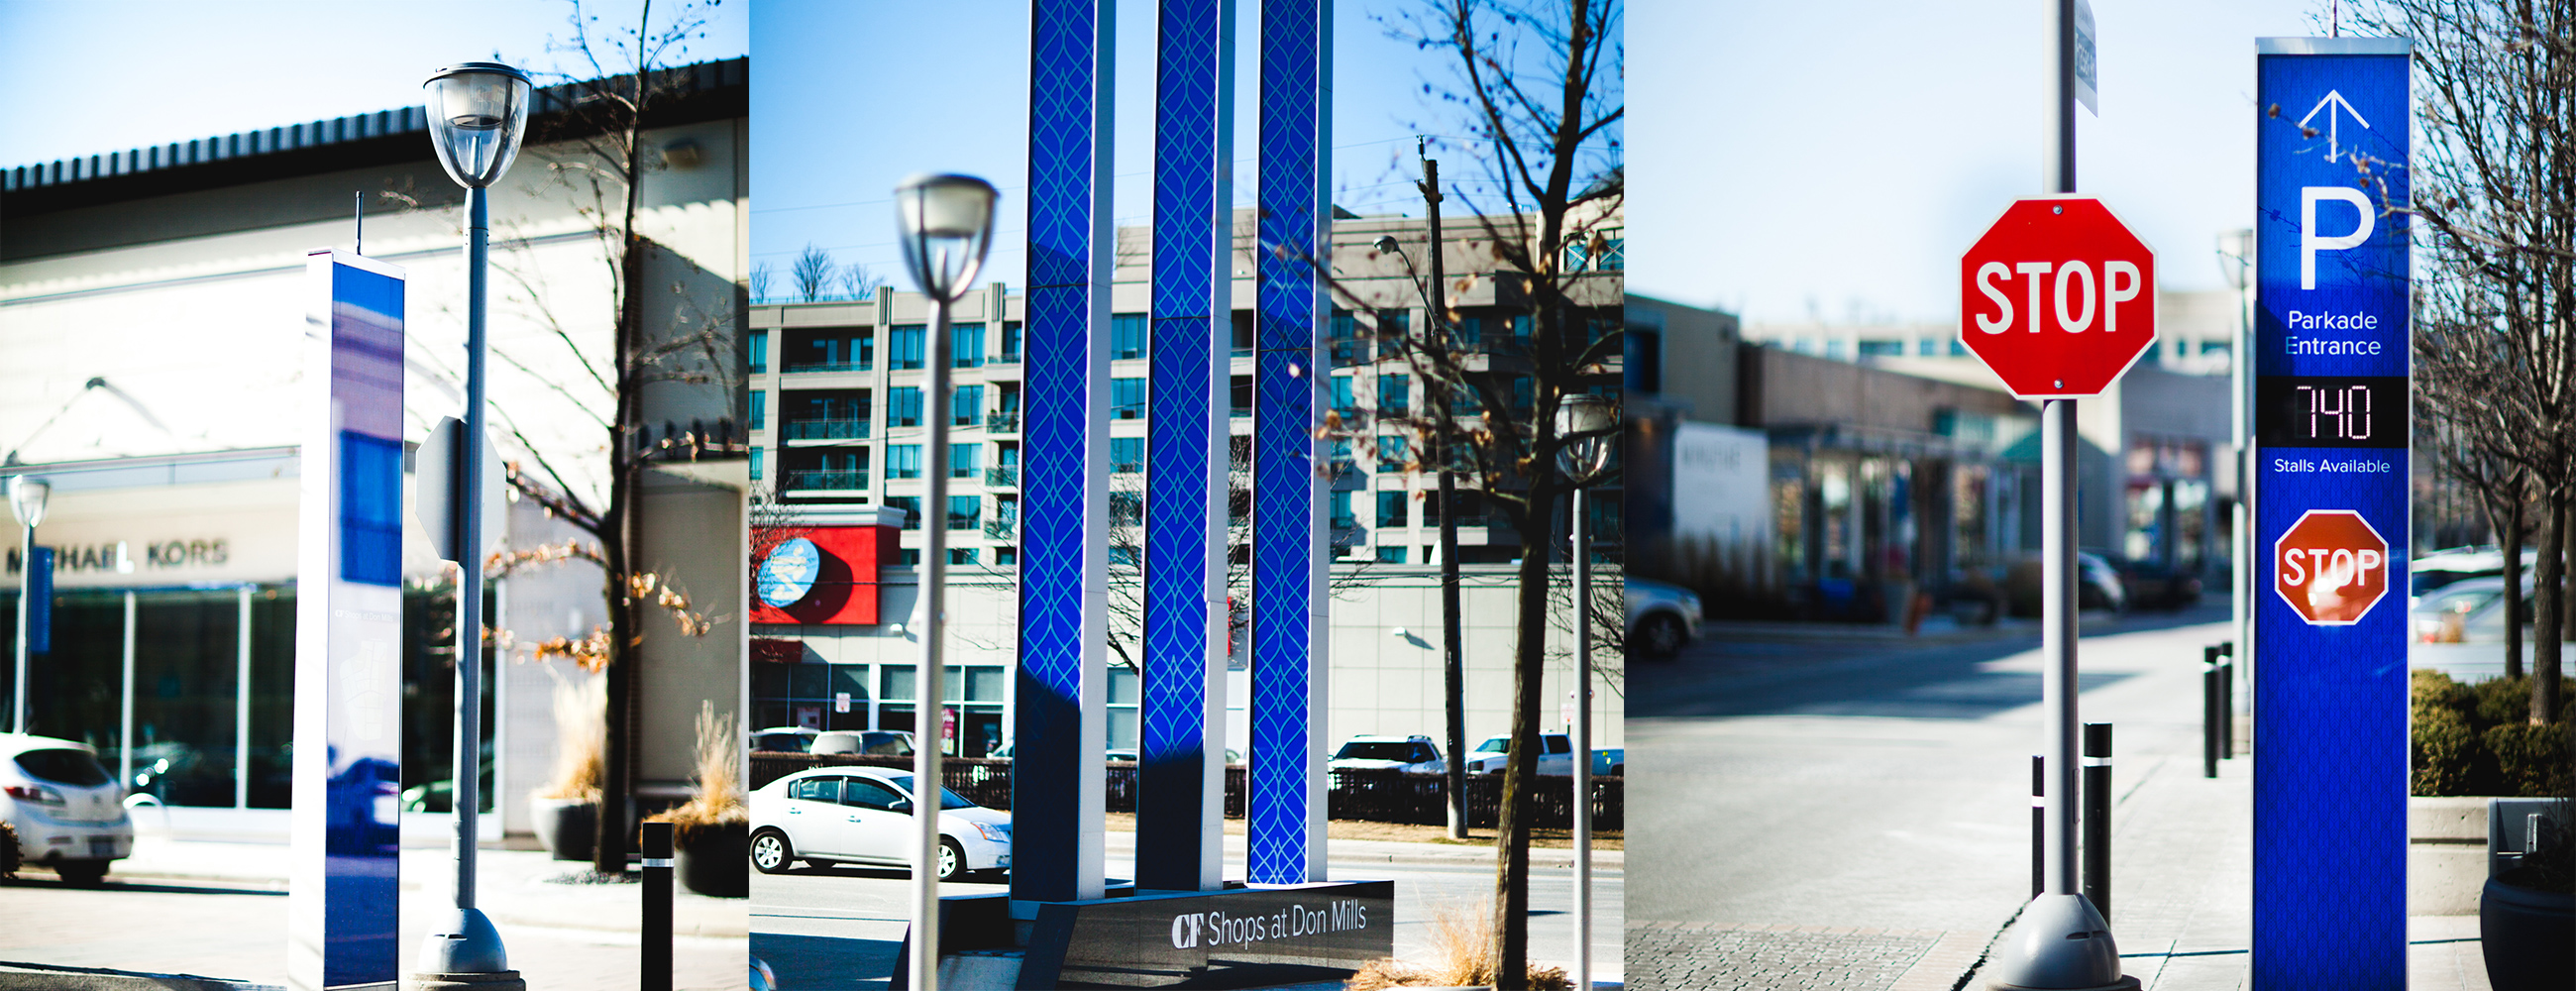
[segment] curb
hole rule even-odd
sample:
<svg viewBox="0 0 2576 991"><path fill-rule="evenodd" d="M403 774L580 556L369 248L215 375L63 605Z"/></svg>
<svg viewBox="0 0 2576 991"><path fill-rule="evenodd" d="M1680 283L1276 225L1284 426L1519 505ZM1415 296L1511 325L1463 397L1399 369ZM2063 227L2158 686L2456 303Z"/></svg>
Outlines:
<svg viewBox="0 0 2576 991"><path fill-rule="evenodd" d="M52 967L34 964L0 963L0 991L285 991L280 986L197 976L130 972L94 968Z"/></svg>

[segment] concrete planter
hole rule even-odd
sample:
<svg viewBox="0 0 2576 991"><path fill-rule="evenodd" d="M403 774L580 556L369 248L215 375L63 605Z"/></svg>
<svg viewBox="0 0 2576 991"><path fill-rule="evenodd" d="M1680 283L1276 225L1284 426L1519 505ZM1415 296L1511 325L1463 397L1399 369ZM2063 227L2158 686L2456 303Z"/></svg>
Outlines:
<svg viewBox="0 0 2576 991"><path fill-rule="evenodd" d="M588 861L593 859L598 806L595 802L587 800L536 797L532 795L529 800L532 827L540 843L557 861Z"/></svg>
<svg viewBox="0 0 2576 991"><path fill-rule="evenodd" d="M749 869L748 850L749 827L747 822L734 822L715 827L693 830L688 839L675 845L674 873L682 885L692 892L713 897L747 898Z"/></svg>
<svg viewBox="0 0 2576 991"><path fill-rule="evenodd" d="M2411 916L2470 916L2479 914L2481 893L2490 872L2487 842L2488 796L2413 796L2408 799L2407 914Z"/></svg>
<svg viewBox="0 0 2576 991"><path fill-rule="evenodd" d="M2486 969L2493 991L2559 991L2576 986L2576 958L2569 955L2568 934L2576 929L2576 894L2539 891L2492 878L2484 886L2480 915L2480 940Z"/></svg>

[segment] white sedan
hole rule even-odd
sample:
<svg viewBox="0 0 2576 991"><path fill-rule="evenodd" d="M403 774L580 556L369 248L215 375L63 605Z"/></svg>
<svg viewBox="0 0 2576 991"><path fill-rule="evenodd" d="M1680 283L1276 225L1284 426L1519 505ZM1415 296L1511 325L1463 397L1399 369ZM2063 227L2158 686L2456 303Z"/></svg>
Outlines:
<svg viewBox="0 0 2576 991"><path fill-rule="evenodd" d="M125 792L97 760L93 748L79 742L25 734L0 734L0 820L14 829L22 862L52 867L67 884L94 885L103 880L111 861L131 856L135 831L122 801Z"/></svg>
<svg viewBox="0 0 2576 991"><path fill-rule="evenodd" d="M751 861L762 873L784 873L799 859L818 867L840 863L909 867L918 848L913 774L906 770L865 766L819 767L786 775L750 793ZM938 877L944 881L969 872L1008 869L1011 863L1010 814L978 805L942 788Z"/></svg>

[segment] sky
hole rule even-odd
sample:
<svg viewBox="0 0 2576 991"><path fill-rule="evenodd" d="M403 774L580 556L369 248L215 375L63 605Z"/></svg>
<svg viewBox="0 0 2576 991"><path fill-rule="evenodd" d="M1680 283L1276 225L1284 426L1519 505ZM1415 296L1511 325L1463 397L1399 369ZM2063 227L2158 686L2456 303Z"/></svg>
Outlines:
<svg viewBox="0 0 2576 991"><path fill-rule="evenodd" d="M892 234L890 191L903 177L924 171L972 173L993 182L1003 194L991 255L979 281L1022 282L1026 237L1027 0L943 0L937 3L851 3L840 0L757 0L751 35L758 56L753 99L753 261L775 269L771 294L785 295L793 257L810 243L901 287L900 253ZM1456 114L1425 97L1424 84L1446 85L1447 64L1409 43L1388 38L1385 18L1420 8L1419 0L1337 0L1335 10L1333 185L1335 203L1357 213L1421 213L1413 135L1459 133ZM1150 219L1155 4L1147 0L1120 0L1116 5L1117 70L1113 82L1113 215L1122 225ZM1257 1L1237 0L1236 201L1249 207L1256 189ZM1465 147L1434 148L1446 182L1467 173Z"/></svg>
<svg viewBox="0 0 2576 991"><path fill-rule="evenodd" d="M1767 0L1634 0L1629 16L1631 114L1629 291L1738 313L1748 322L1945 322L1957 319L1957 258L2015 197L2048 192L2046 0L1977 0L1780 3ZM2100 198L2158 254L2158 280L2169 290L2223 289L2214 243L2222 231L2250 227L2253 207L2254 38L2320 34L2326 0L2092 0L2098 34L2099 116L2078 108L2077 191Z"/></svg>
<svg viewBox="0 0 2576 991"><path fill-rule="evenodd" d="M578 71L569 56L549 46L570 36L571 3L542 0L370 0L366 3L284 0L166 2L162 0L0 0L0 94L0 168L414 105L429 72L457 61L499 60L536 73ZM742 0L709 7L705 37L691 40L681 63L740 57L748 52L749 26ZM629 23L642 0L591 0L582 11L612 24Z"/></svg>

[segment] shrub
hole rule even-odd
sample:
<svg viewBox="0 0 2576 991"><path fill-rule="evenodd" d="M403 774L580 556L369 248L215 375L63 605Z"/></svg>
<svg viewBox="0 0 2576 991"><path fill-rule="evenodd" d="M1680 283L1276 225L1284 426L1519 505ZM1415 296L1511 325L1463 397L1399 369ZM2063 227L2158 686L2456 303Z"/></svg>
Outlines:
<svg viewBox="0 0 2576 991"><path fill-rule="evenodd" d="M1495 984L1495 963L1486 921L1454 905L1438 908L1430 922L1430 963L1406 963L1389 958L1368 962L1345 985L1347 991L1379 991L1386 988L1488 986ZM1534 991L1568 991L1572 986L1564 969L1530 964L1526 985Z"/></svg>
<svg viewBox="0 0 2576 991"><path fill-rule="evenodd" d="M2507 723L2490 727L2480 738L2484 750L2492 756L2495 768L2496 794L2523 797L2544 797L2569 794L2571 726L2566 722L2543 725Z"/></svg>
<svg viewBox="0 0 2576 991"><path fill-rule="evenodd" d="M742 741L731 714L719 719L713 712L711 702L703 701L696 723L697 788L686 804L646 817L645 822L672 822L675 844L688 845L701 833L748 821L738 758Z"/></svg>
<svg viewBox="0 0 2576 991"><path fill-rule="evenodd" d="M2417 795L2458 795L2470 793L2472 754L2476 740L2466 719L2453 709L2419 705L2415 710L2412 731L2411 793Z"/></svg>
<svg viewBox="0 0 2576 991"><path fill-rule="evenodd" d="M549 665L546 669L555 679L552 698L553 715L558 733L558 749L553 778L533 792L535 798L599 802L604 762L605 727L604 677L592 675L567 678Z"/></svg>

